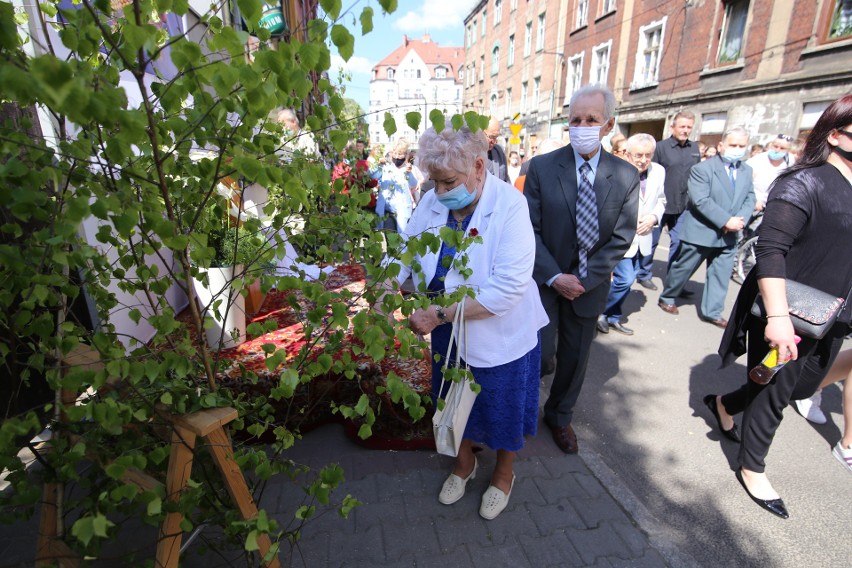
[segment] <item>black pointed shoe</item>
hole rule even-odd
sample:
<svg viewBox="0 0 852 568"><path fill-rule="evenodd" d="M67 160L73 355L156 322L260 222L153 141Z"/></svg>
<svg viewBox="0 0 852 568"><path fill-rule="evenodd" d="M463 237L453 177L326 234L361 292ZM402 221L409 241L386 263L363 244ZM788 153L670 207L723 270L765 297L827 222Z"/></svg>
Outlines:
<svg viewBox="0 0 852 568"><path fill-rule="evenodd" d="M721 421L716 403L716 394L706 395L703 401L714 417L717 423L718 428L725 437L740 444L741 440L736 423L730 430L723 430Z"/></svg>
<svg viewBox="0 0 852 568"><path fill-rule="evenodd" d="M737 469L735 473L736 477L749 497L762 508L781 518L785 519L789 519L789 514L782 499L781 498L768 500L760 499L751 494L751 493L747 487L742 476L741 469Z"/></svg>

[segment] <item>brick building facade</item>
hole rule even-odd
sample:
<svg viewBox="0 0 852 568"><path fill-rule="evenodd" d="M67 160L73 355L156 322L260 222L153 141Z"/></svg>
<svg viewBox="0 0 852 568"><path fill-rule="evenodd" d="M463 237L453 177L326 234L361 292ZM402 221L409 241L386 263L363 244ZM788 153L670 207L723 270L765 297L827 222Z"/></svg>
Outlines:
<svg viewBox="0 0 852 568"><path fill-rule="evenodd" d="M614 90L618 103L618 129L627 135L645 131L661 139L669 134L666 125L677 111L688 108L697 115L693 138L714 144L725 129L739 124L750 132L753 144L783 133L803 138L827 104L852 90L852 0L482 0L465 19L466 70L480 72L484 60L487 73L465 81L464 108L492 114L489 100L498 94L498 118L505 120L518 111L529 135L560 132L573 90L584 84L603 81ZM504 46L512 32L522 43L527 22L533 22L533 42L537 42L537 19L540 13L557 21L546 21L545 47L521 60L521 67L515 72L503 57L495 70L491 67L494 46ZM523 110L517 92L540 76L545 100ZM504 23L495 26L492 15L502 9ZM510 91L516 100L501 99ZM488 23L483 32L481 26L484 18Z"/></svg>

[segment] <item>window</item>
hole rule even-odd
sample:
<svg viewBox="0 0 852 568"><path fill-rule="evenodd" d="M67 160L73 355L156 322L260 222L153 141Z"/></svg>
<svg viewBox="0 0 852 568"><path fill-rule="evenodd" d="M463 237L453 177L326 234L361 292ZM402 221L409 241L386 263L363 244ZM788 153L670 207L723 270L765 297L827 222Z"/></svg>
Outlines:
<svg viewBox="0 0 852 568"><path fill-rule="evenodd" d="M475 64L471 64L471 87L475 84L477 79L476 74L476 69Z"/></svg>
<svg viewBox="0 0 852 568"><path fill-rule="evenodd" d="M541 82L540 77L534 78L533 95L533 110L536 111L539 109L540 101L540 92Z"/></svg>
<svg viewBox="0 0 852 568"><path fill-rule="evenodd" d="M521 113L526 113L527 109L527 103L528 83L523 81L521 89L520 110Z"/></svg>
<svg viewBox="0 0 852 568"><path fill-rule="evenodd" d="M600 10L600 15L604 15L616 10L616 0L601 0L600 6L601 12Z"/></svg>
<svg viewBox="0 0 852 568"><path fill-rule="evenodd" d="M477 28L477 21L473 19L472 25L471 44L475 44L476 43L477 33L476 34Z"/></svg>
<svg viewBox="0 0 852 568"><path fill-rule="evenodd" d="M532 22L527 22L525 29L524 48L524 57L530 56L531 48Z"/></svg>
<svg viewBox="0 0 852 568"><path fill-rule="evenodd" d="M590 82L603 85L607 85L609 66L610 52L612 40L594 47L592 51L592 58L590 76Z"/></svg>
<svg viewBox="0 0 852 568"><path fill-rule="evenodd" d="M486 35L486 30L487 14L486 10L483 10L482 14L481 27L481 35L484 36Z"/></svg>
<svg viewBox="0 0 852 568"><path fill-rule="evenodd" d="M393 100L394 98L395 91L393 88L389 88L386 93L388 101L389 100Z"/></svg>
<svg viewBox="0 0 852 568"><path fill-rule="evenodd" d="M835 0L828 33L828 39L832 40L841 39L847 39L852 37L852 0Z"/></svg>
<svg viewBox="0 0 852 568"><path fill-rule="evenodd" d="M483 54L480 58L479 80L480 82L484 81L485 75L485 57Z"/></svg>
<svg viewBox="0 0 852 568"><path fill-rule="evenodd" d="M404 89L403 94L403 98L407 99L410 98L410 89Z"/></svg>
<svg viewBox="0 0 852 568"><path fill-rule="evenodd" d="M579 28L588 25L588 16L589 0L577 0L576 16L575 21L575 28Z"/></svg>
<svg viewBox="0 0 852 568"><path fill-rule="evenodd" d="M473 44L472 38L472 26L468 24L466 31L466 46L469 47Z"/></svg>
<svg viewBox="0 0 852 568"><path fill-rule="evenodd" d="M658 84L659 67L666 17L640 28L635 74L631 87L635 89Z"/></svg>
<svg viewBox="0 0 852 568"><path fill-rule="evenodd" d="M495 8L494 17L494 25L496 26L500 24L502 20L502 0L495 0L494 10Z"/></svg>
<svg viewBox="0 0 852 568"><path fill-rule="evenodd" d="M507 67L511 67L514 63L515 55L515 38L514 34L509 37L508 48L507 63Z"/></svg>
<svg viewBox="0 0 852 568"><path fill-rule="evenodd" d="M438 67L435 71L435 75L437 79L445 79L446 77L446 69L442 67Z"/></svg>
<svg viewBox="0 0 852 568"><path fill-rule="evenodd" d="M815 102L805 103L804 105L799 127L800 130L809 130L813 128L821 115L830 104L829 100L824 102Z"/></svg>
<svg viewBox="0 0 852 568"><path fill-rule="evenodd" d="M499 69L499 54L500 50L498 45L492 51L492 61L491 74L494 75L498 73Z"/></svg>
<svg viewBox="0 0 852 568"><path fill-rule="evenodd" d="M545 14L540 14L538 17L538 27L537 32L536 51L540 51L544 49L545 37Z"/></svg>
<svg viewBox="0 0 852 568"><path fill-rule="evenodd" d="M512 89L507 87L505 98L505 109L504 113L506 117L511 116L512 100Z"/></svg>
<svg viewBox="0 0 852 568"><path fill-rule="evenodd" d="M387 76L388 80L393 80L395 75L395 73L394 69L390 68L387 71Z"/></svg>
<svg viewBox="0 0 852 568"><path fill-rule="evenodd" d="M582 85L582 74L584 54L580 53L568 59L568 73L566 85L566 103L577 89L578 90Z"/></svg>
<svg viewBox="0 0 852 568"><path fill-rule="evenodd" d="M724 19L719 47L718 62L721 65L736 63L742 57L744 45L744 36L749 6L749 0L732 0L725 4L725 12Z"/></svg>
<svg viewBox="0 0 852 568"><path fill-rule="evenodd" d="M489 101L489 116L496 116L498 97L497 92L491 94Z"/></svg>

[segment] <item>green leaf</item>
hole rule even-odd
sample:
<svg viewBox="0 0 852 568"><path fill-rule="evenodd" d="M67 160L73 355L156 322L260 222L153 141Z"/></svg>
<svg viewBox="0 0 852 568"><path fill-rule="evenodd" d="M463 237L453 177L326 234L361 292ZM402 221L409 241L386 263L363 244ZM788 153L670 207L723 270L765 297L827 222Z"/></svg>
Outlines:
<svg viewBox="0 0 852 568"><path fill-rule="evenodd" d="M464 122L464 118L462 115L456 114L454 115L453 115L451 119L451 123L454 129L458 130L463 126Z"/></svg>
<svg viewBox="0 0 852 568"><path fill-rule="evenodd" d="M371 6L365 6L360 15L361 31L362 35L365 35L369 33L373 30L373 21L374 11Z"/></svg>
<svg viewBox="0 0 852 568"><path fill-rule="evenodd" d="M329 136L335 148L338 152L342 150L350 140L350 136L347 132L340 130L329 130Z"/></svg>
<svg viewBox="0 0 852 568"><path fill-rule="evenodd" d="M412 112L407 112L405 116L407 125L414 131L417 132L419 129L422 117L421 113L414 111Z"/></svg>
<svg viewBox="0 0 852 568"><path fill-rule="evenodd" d="M332 41L338 49L340 55L346 62L352 57L354 50L355 38L343 25L333 25L331 33L331 39Z"/></svg>
<svg viewBox="0 0 852 568"><path fill-rule="evenodd" d="M383 127L387 135L391 136L397 132L396 122L391 113L385 112Z"/></svg>
<svg viewBox="0 0 852 568"><path fill-rule="evenodd" d="M435 131L439 133L445 129L445 116L443 112L437 109L432 109L429 114L429 118Z"/></svg>
<svg viewBox="0 0 852 568"><path fill-rule="evenodd" d="M398 0L378 0L381 7L383 8L384 12L390 14L396 11L398 6Z"/></svg>
<svg viewBox="0 0 852 568"><path fill-rule="evenodd" d="M14 11L11 4L4 2L0 2L0 47L10 51L14 50L18 44L18 40L17 27L14 20Z"/></svg>
<svg viewBox="0 0 852 568"><path fill-rule="evenodd" d="M147 505L147 515L152 516L159 515L162 511L162 501L160 497L154 497Z"/></svg>
<svg viewBox="0 0 852 568"><path fill-rule="evenodd" d="M262 3L258 0L237 0L237 4L243 17L246 21L253 28L260 18L262 11Z"/></svg>
<svg viewBox="0 0 852 568"><path fill-rule="evenodd" d="M255 529L248 533L244 546L245 551L254 551L259 550L259 546L257 540L258 535L258 531Z"/></svg>
<svg viewBox="0 0 852 568"><path fill-rule="evenodd" d="M337 20L339 16L341 8L341 0L320 0L319 3L323 11L329 16L331 20Z"/></svg>

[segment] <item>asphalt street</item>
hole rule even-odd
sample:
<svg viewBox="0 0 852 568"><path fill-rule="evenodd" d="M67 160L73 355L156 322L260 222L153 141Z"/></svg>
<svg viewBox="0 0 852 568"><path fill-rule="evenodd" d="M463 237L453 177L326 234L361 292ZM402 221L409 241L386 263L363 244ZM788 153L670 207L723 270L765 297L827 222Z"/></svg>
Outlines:
<svg viewBox="0 0 852 568"><path fill-rule="evenodd" d="M702 399L706 394L726 392L739 386L746 377L745 356L723 371L716 351L723 331L699 319L697 310L704 281L703 269L694 275L687 288L696 293L688 300L679 299L680 315L669 315L657 307L659 293L635 285L625 306L626 325L636 331L632 337L617 333L599 334L594 343L587 375L574 420L584 461L646 533L657 550L680 552L666 555L670 565L791 567L812 566L849 566L850 540L846 531L852 518L852 475L831 455L831 448L839 440L843 424L840 386L834 385L825 390L822 405L830 420L825 426L812 425L788 406L767 459L767 474L789 509L791 518L784 521L759 508L748 497L734 477L738 445L721 437ZM667 252L662 243L656 254L654 281L661 291ZM731 282L725 307L730 310L740 286Z"/></svg>

